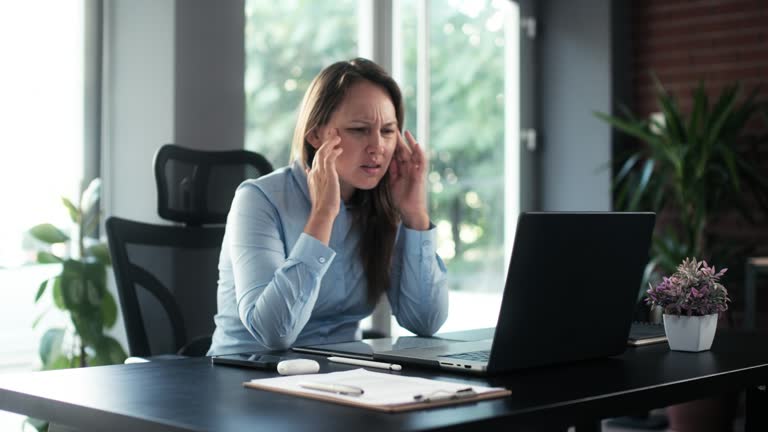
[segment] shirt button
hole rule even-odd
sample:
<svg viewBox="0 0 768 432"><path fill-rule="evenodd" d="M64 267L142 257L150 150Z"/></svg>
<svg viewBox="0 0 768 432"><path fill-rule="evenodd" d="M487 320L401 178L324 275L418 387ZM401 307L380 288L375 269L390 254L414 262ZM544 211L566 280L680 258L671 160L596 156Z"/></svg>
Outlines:
<svg viewBox="0 0 768 432"><path fill-rule="evenodd" d="M422 245L423 247L427 247L431 245L431 242L427 240L428 241L423 241Z"/></svg>
<svg viewBox="0 0 768 432"><path fill-rule="evenodd" d="M324 264L326 262L326 258L324 257L320 257L319 259L318 257L318 262L321 262L319 263Z"/></svg>

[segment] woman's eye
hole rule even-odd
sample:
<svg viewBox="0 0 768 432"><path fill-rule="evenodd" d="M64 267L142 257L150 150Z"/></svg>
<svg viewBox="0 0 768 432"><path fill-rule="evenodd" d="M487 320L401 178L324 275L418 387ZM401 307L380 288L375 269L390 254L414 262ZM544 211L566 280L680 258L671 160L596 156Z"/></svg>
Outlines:
<svg viewBox="0 0 768 432"><path fill-rule="evenodd" d="M367 132L367 128L362 127L359 127L355 128L348 128L348 130L354 133L365 133Z"/></svg>
<svg viewBox="0 0 768 432"><path fill-rule="evenodd" d="M386 136L390 136L396 132L392 129L385 129L381 131L382 135Z"/></svg>

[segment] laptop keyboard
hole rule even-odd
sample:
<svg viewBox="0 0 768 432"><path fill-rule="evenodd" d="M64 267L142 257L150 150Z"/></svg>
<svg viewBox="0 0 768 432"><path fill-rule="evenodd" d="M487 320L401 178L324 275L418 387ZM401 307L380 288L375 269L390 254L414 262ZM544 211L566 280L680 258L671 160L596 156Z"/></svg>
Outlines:
<svg viewBox="0 0 768 432"><path fill-rule="evenodd" d="M476 351L463 353L444 355L438 356L441 357L452 358L456 359L473 361L482 362L488 362L490 355L490 350L485 350L483 351Z"/></svg>

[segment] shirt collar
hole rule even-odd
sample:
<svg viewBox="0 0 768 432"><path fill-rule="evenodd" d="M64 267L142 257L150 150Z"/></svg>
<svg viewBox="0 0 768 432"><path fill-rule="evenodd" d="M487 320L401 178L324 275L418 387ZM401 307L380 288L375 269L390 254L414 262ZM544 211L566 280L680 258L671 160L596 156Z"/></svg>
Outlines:
<svg viewBox="0 0 768 432"><path fill-rule="evenodd" d="M306 172L303 164L298 158L292 162L291 169L291 173L303 194L308 201L311 201L308 186Z"/></svg>

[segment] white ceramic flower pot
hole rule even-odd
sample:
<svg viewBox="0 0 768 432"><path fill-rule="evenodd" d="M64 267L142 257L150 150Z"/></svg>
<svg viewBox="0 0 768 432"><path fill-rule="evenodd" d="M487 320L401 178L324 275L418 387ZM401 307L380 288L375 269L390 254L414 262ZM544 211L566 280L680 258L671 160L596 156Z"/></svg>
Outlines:
<svg viewBox="0 0 768 432"><path fill-rule="evenodd" d="M712 344L717 326L718 314L712 314L704 316L669 315L664 313L663 318L664 326L669 345L672 350L695 352L709 350Z"/></svg>

